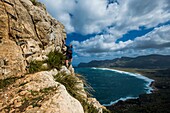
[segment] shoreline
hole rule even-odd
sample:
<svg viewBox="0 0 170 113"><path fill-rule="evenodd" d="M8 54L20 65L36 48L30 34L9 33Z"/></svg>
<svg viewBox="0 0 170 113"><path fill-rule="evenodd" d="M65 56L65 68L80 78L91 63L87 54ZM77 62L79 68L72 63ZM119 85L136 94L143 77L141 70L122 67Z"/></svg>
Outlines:
<svg viewBox="0 0 170 113"><path fill-rule="evenodd" d="M151 87L152 88L151 93L157 92L158 90L155 86L156 79L155 81L154 76L153 78L145 73L144 71L149 69L140 69L134 68L135 69L131 68L107 68L110 69L117 70L131 73L135 74L139 74L140 75L148 78L154 80L150 82L149 87ZM142 70L143 72L140 71Z"/></svg>
<svg viewBox="0 0 170 113"><path fill-rule="evenodd" d="M154 82L151 82L150 86L154 89L153 90L150 94L142 94L136 99L128 99L125 101L118 101L117 103L110 106L106 106L106 108L117 113L117 112L122 113L141 113L141 111L144 113L146 112L151 113L169 113L170 109L169 107L167 107L170 103L170 77L169 72L170 74L170 68L149 69L147 69L129 68L110 68L113 69L130 72L137 73L141 74L141 75L145 76L154 80Z"/></svg>
<svg viewBox="0 0 170 113"><path fill-rule="evenodd" d="M146 94L150 94L155 92L159 90L154 86L155 80L145 75L144 73L136 71L136 69L124 68L102 68L100 69L105 69L114 71L119 73L123 73L127 74L131 76L138 75L134 77L136 77L136 78L145 80L146 81L150 83L146 84L146 86L148 89L148 91L146 91ZM127 101L133 99L137 99L135 100L139 99L139 97L141 94L137 97L131 97L121 98L115 101L112 101L108 104L102 104L105 106L113 106L113 105L118 103L120 101ZM141 76L143 77L138 77Z"/></svg>
<svg viewBox="0 0 170 113"><path fill-rule="evenodd" d="M151 80L149 83L148 85L147 83L147 87L149 87L149 93L147 90L146 94L151 94L156 92L159 90L154 86L155 82L155 79L151 78L147 76L146 75L144 72L140 72L136 70L142 70L140 69L125 68L107 68L110 69L117 71L117 70L120 71L127 73L129 73L130 75L130 73L139 75L147 78ZM137 97L127 97L127 99L123 100L120 99L116 100L117 102L111 105L109 106L111 106L119 102L120 101L127 101L131 99L139 99L139 96L143 94L141 94Z"/></svg>
<svg viewBox="0 0 170 113"><path fill-rule="evenodd" d="M170 68L166 68L148 69L130 68L126 68L110 67L112 68L107 68L108 70L112 70L113 72L113 69L121 71L125 71L128 72L141 74L141 75L154 80L154 82L152 82L148 85L153 89L151 93L149 94L144 93L139 95L138 98L134 99L128 99L121 101L121 100L116 103L117 104L112 104L109 106L104 106L112 113L152 113L169 113L170 109L168 106L170 105ZM99 68L104 68L106 69L105 67L96 67ZM95 68L93 67L86 67L89 68Z"/></svg>
<svg viewBox="0 0 170 113"><path fill-rule="evenodd" d="M108 70L113 71L118 73L122 73L127 74L130 76L133 76L139 79L142 79L146 81L147 82L149 83L147 84L146 85L146 86L148 90L147 92L146 90L146 94L150 94L155 92L156 90L154 84L155 80L150 78L150 77L143 75L143 73L140 73L133 69L123 68L111 68L97 67L91 67L94 69ZM141 94L137 97L128 97L117 99L119 100L112 101L108 104L103 104L103 106L111 106L119 102L120 101L127 101L131 99L138 99Z"/></svg>

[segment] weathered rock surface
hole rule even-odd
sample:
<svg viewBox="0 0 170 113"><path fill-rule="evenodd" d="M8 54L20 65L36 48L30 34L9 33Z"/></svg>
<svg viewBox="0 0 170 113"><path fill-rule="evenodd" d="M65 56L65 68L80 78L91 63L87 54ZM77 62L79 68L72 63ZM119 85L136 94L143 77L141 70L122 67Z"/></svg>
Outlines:
<svg viewBox="0 0 170 113"><path fill-rule="evenodd" d="M32 74L28 74L28 68L31 61L43 61L48 59L47 54L51 51L56 50L59 52L64 53L65 49L66 49L65 45L66 33L63 25L59 22L49 15L45 8L42 4L38 3L35 5L29 0L1 0L0 3L0 112L5 113L18 113L22 112L23 113L84 113L83 108L79 101L71 96L66 90L65 86L55 81L54 76L59 73L65 73L71 76L75 76L74 70L71 65L68 70L64 65L60 70L53 69L46 71L42 71ZM88 99L87 95L84 89L84 85L82 81L77 76L77 82L79 83L76 87L81 90L77 92L86 100L91 104L95 103L94 106L100 113L102 113L102 107L98 101L94 99ZM46 62L42 66L47 67Z"/></svg>
<svg viewBox="0 0 170 113"><path fill-rule="evenodd" d="M38 113L44 113L42 112L49 113L84 113L83 108L79 101L72 97L67 91L64 86L59 83L55 81L53 75L57 74L58 73L55 69L50 71L44 71L33 74L29 74L24 77L19 79L13 84L8 87L8 89L1 92L0 97L0 111L3 112L9 112L13 109L13 112L34 113L34 112Z"/></svg>
<svg viewBox="0 0 170 113"><path fill-rule="evenodd" d="M4 2L0 1L0 79L4 79L10 77L17 76L21 76L25 71L26 64L22 55L22 49L17 45L15 41L12 40L10 34L9 36L10 31L10 27L9 16L11 15L8 15L7 10L8 9L5 4Z"/></svg>
<svg viewBox="0 0 170 113"><path fill-rule="evenodd" d="M40 4L37 6L33 5L31 1L27 0L17 0L13 1L9 0L5 0L7 1L5 2L0 1L0 56L0 79L2 79L14 76L20 76L25 74L26 72L26 67L30 61L35 60L43 60L47 57L46 56L50 51L55 49L62 52L65 47L64 45L66 37L66 33L65 32L64 27L61 23L57 21L47 13L44 7L41 6L44 6Z"/></svg>

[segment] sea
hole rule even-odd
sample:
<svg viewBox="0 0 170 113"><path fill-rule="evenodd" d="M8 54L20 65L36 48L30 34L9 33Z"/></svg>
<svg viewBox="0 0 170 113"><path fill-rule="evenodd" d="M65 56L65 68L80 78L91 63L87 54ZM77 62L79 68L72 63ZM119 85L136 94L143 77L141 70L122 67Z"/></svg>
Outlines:
<svg viewBox="0 0 170 113"><path fill-rule="evenodd" d="M94 67L90 68L75 68L75 72L85 77L88 83L88 84L95 90L91 92L94 98L96 98L102 105L107 106L114 104L120 100L134 99L139 97L138 96L141 94L147 94L151 93L153 89L150 86L150 85L153 80L141 75L136 73L132 73L118 70L106 68L97 68Z"/></svg>

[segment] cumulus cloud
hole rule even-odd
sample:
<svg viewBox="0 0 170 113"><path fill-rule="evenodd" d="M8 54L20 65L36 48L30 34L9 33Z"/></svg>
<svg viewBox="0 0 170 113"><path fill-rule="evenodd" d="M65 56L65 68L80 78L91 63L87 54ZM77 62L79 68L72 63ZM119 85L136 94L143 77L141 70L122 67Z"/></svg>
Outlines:
<svg viewBox="0 0 170 113"><path fill-rule="evenodd" d="M107 54L101 54L103 55L97 54L99 55L92 54L89 56L82 56L74 58L74 62L75 64L79 64L81 62L90 62L92 60L103 60L110 59L119 58L123 56L126 57L136 57L140 55L156 54L158 54L169 55L170 51L170 48L164 48L160 49L141 49L137 50L131 49L127 49L123 51L108 52Z"/></svg>
<svg viewBox="0 0 170 113"><path fill-rule="evenodd" d="M112 4L108 5L108 1L106 0L76 0L78 1L72 0L63 0L65 1L59 0L49 0L51 1L43 0L38 0L43 3L47 6L48 11L57 19L63 23L66 27L67 32L69 33L74 32L84 34L99 33L113 22L113 15L115 18L116 8L117 8L116 4Z"/></svg>
<svg viewBox="0 0 170 113"><path fill-rule="evenodd" d="M91 54L96 55L100 54L104 54L108 52L117 51L122 49L126 47L126 45L130 44L133 41L129 40L125 42L120 41L119 43L115 43L116 40L117 39L112 36L114 35L98 35L94 37L81 42L76 41L72 41L73 46L74 44L75 51L78 55L82 56L86 55L84 56L90 56Z"/></svg>
<svg viewBox="0 0 170 113"><path fill-rule="evenodd" d="M105 30L111 33L117 32L115 33L122 35L128 31L131 30L140 28L138 27L140 26L153 27L160 23L162 23L168 21L170 17L169 9L170 5L168 4L169 0L154 0L156 1L150 0L97 0L63 0L65 1L59 0L39 0L47 5L47 8L53 16L64 24L68 33L74 32L78 33L83 34L101 33L104 29ZM113 26L111 27L108 29L109 26Z"/></svg>
<svg viewBox="0 0 170 113"><path fill-rule="evenodd" d="M106 0L79 0L75 8L75 12L74 10L73 15L72 22L74 26L76 32L80 33L85 34L99 33L108 26L112 24L113 23L113 19L116 15L117 12L116 11L117 6L116 4L112 4L108 6L108 1Z"/></svg>
<svg viewBox="0 0 170 113"><path fill-rule="evenodd" d="M138 37L133 41L134 42L130 44L126 47L138 49L142 49L155 48L155 49L162 48L170 47L170 25L165 25L167 26L161 26L163 27L156 28L151 32L141 37Z"/></svg>
<svg viewBox="0 0 170 113"><path fill-rule="evenodd" d="M170 13L166 10L164 9L170 6L165 3L169 0L155 0L154 2L151 0L141 0L143 1L135 0L128 0L124 1L122 0L120 3L119 8L118 15L116 19L115 18L114 26L108 29L107 28L107 32L114 34L115 32L119 39L119 37L131 30L138 30L140 26L144 26L147 28L155 27L156 26L161 23L167 22L168 21L170 17Z"/></svg>
<svg viewBox="0 0 170 113"><path fill-rule="evenodd" d="M165 25L160 27L159 23L164 23L170 20L170 0L110 0L38 0L43 3L47 6L47 9L52 15L54 17L65 25L67 33L76 33L84 35L93 34L97 35L81 42L77 41L72 41L76 55L75 60L80 60L81 55L81 62L84 58L84 61L89 61L93 59L102 59L118 57L123 56L135 56L155 53L166 54L170 54L170 25ZM129 40L124 42L122 41L116 42L116 40L120 38L125 34L132 30L139 30L141 26L147 28L145 29L151 28L155 28L154 30L143 36L137 37L133 40Z"/></svg>
<svg viewBox="0 0 170 113"><path fill-rule="evenodd" d="M104 58L110 54L115 53L113 52L124 53L126 56L125 51L131 53L131 52L127 50L135 51L139 55L143 53L144 52L146 53L154 53L154 51L157 51L161 49L166 50L165 53L167 53L167 49L165 48L170 48L170 25L166 25L166 26L159 27L154 29L154 30L143 36L139 37L138 37L134 40L130 40L123 42L121 41L118 43L115 42L116 38L113 37L113 35L98 35L94 37L81 42L75 41L72 42L73 46L74 44L75 52L80 56L102 56ZM137 51L139 51L141 52L139 54ZM135 53L134 51L133 53ZM152 52L151 51L152 49Z"/></svg>

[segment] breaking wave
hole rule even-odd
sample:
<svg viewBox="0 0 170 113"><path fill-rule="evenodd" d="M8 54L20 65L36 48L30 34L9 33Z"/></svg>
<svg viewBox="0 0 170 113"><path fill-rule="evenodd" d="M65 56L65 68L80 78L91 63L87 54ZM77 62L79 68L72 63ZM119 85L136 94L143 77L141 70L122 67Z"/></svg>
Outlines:
<svg viewBox="0 0 170 113"><path fill-rule="evenodd" d="M150 85L154 80L146 77L140 74L136 73L134 73L123 71L118 70L114 69L104 68L99 68L93 67L90 69L99 70L103 70L112 71L118 73L124 74L129 76L133 76L139 79L141 79L147 82L146 83L145 85L146 87L145 86L146 92L147 94L151 93L153 90L152 86L151 88ZM134 97L128 96L128 97L117 99L119 100L113 101L112 101L108 104L102 104L105 106L109 106L116 103L120 100L124 101L128 99L135 99L139 97Z"/></svg>

